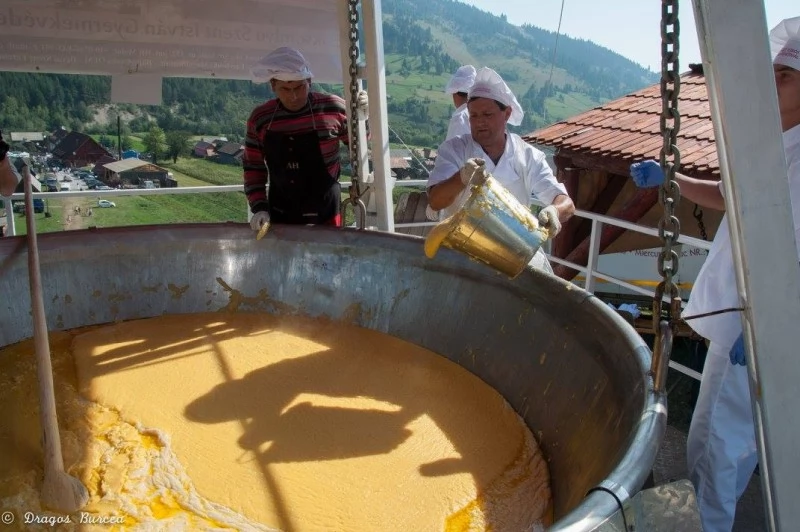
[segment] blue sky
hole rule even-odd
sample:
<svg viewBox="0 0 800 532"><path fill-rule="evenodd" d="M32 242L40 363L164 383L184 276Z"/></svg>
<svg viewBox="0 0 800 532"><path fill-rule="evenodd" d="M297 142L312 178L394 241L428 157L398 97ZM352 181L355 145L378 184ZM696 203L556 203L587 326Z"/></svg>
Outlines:
<svg viewBox="0 0 800 532"><path fill-rule="evenodd" d="M660 31L661 1L654 0L565 0L561 32L572 37L587 39L606 47L652 70L660 71ZM519 25L525 23L553 31L557 30L562 0L459 0L488 12L499 15L504 13L510 23ZM679 0L679 16L681 29L680 56L681 70L686 70L689 63L699 63L701 59L694 20L691 0ZM764 0L767 24L771 28L785 18L800 16L800 0Z"/></svg>

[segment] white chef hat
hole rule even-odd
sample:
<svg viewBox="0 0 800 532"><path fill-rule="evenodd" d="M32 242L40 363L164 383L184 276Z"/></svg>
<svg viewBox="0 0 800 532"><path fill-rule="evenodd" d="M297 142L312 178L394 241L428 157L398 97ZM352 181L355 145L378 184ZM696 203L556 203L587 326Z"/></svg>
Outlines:
<svg viewBox="0 0 800 532"><path fill-rule="evenodd" d="M448 94L454 94L460 92L467 93L475 81L476 73L475 67L471 65L465 65L460 67L450 79L446 86L445 91Z"/></svg>
<svg viewBox="0 0 800 532"><path fill-rule="evenodd" d="M790 67L800 71L800 17L793 18L785 19L772 29L770 33L770 45L774 64L778 64Z"/></svg>
<svg viewBox="0 0 800 532"><path fill-rule="evenodd" d="M307 79L311 79L313 75L307 62L301 52L296 49L288 47L279 47L259 60L251 70L251 74L255 82L268 82L274 79L285 81L294 81Z"/></svg>
<svg viewBox="0 0 800 532"><path fill-rule="evenodd" d="M516 126L521 124L524 113L516 98L510 89L497 72L487 67L483 67L477 71L475 81L468 94L470 99L474 97L479 97L492 99L512 108L512 111L508 123Z"/></svg>

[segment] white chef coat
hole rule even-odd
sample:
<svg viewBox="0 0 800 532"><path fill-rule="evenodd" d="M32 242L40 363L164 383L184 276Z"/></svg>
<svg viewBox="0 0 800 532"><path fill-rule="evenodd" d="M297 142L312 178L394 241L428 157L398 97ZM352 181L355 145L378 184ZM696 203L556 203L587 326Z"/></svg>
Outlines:
<svg viewBox="0 0 800 532"><path fill-rule="evenodd" d="M464 134L471 134L471 129L469 121L469 113L467 103L464 103L455 110L450 119L445 140Z"/></svg>
<svg viewBox="0 0 800 532"><path fill-rule="evenodd" d="M527 206L531 204L532 195L548 206L558 195L567 194L565 186L558 182L547 163L545 154L524 141L516 134L507 132L504 152L496 166L470 134L457 136L447 140L440 145L434 168L428 178L428 188L446 180L459 171L469 158L480 158L485 160L486 168L498 182L508 189L520 203ZM470 189L466 188L452 204L441 211L445 217L454 214L469 197Z"/></svg>
<svg viewBox="0 0 800 532"><path fill-rule="evenodd" d="M739 293L737 288L727 216L724 216L717 231L710 252L699 273L692 289L691 295L683 314L688 316L740 306ZM788 169L789 184L796 244L800 249L800 124L782 134ZM704 318L694 319L687 322L698 334L719 345L728 347L732 346L742 330L740 312L730 312Z"/></svg>

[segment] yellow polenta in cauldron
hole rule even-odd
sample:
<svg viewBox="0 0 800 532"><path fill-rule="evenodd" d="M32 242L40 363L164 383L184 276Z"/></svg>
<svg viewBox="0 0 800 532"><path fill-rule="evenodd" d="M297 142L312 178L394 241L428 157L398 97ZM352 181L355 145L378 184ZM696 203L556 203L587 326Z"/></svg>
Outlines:
<svg viewBox="0 0 800 532"><path fill-rule="evenodd" d="M218 527L261 530L350 531L528 530L550 522L551 499L547 469L532 434L505 400L477 377L443 357L409 343L378 332L326 320L258 314L205 313L162 317L50 334L65 467L87 485L91 495L87 513L125 518L124 527L200 529ZM0 508L17 512L39 511L38 493L42 466L33 344L28 341L0 350L0 403L7 421L0 429L0 455L10 458L0 464Z"/></svg>

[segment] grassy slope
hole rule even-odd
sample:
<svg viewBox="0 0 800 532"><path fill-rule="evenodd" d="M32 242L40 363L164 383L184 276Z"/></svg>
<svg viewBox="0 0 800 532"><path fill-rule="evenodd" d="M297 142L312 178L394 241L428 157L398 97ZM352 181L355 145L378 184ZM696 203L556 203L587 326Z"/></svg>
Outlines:
<svg viewBox="0 0 800 532"><path fill-rule="evenodd" d="M144 145L140 136L131 135L129 136L132 145L131 149L135 150L140 153L146 151ZM99 142L101 135L97 134L90 134L89 136L95 140ZM111 135L107 135L113 140L116 147L116 136Z"/></svg>
<svg viewBox="0 0 800 532"><path fill-rule="evenodd" d="M463 64L472 64L477 67L489 66L498 71L512 71L518 74L518 81L508 81L510 87L518 97L526 93L531 86L542 87L551 77L550 58L543 58L541 66L532 65L528 60L500 56L486 57L479 60L469 54L463 41L440 26L434 25L426 25L431 31L434 38L442 42L449 54ZM548 123L556 122L605 103L593 99L582 93L573 93L564 96L563 104L554 96L547 99ZM556 66L552 71L552 84L557 87L569 84L580 86L580 81ZM451 73L446 73L438 77L434 76L426 77L424 81L434 83L434 87L439 87L438 94L445 96L443 90ZM451 100L445 97L444 101L452 105ZM399 62L397 68L392 70L399 70Z"/></svg>

